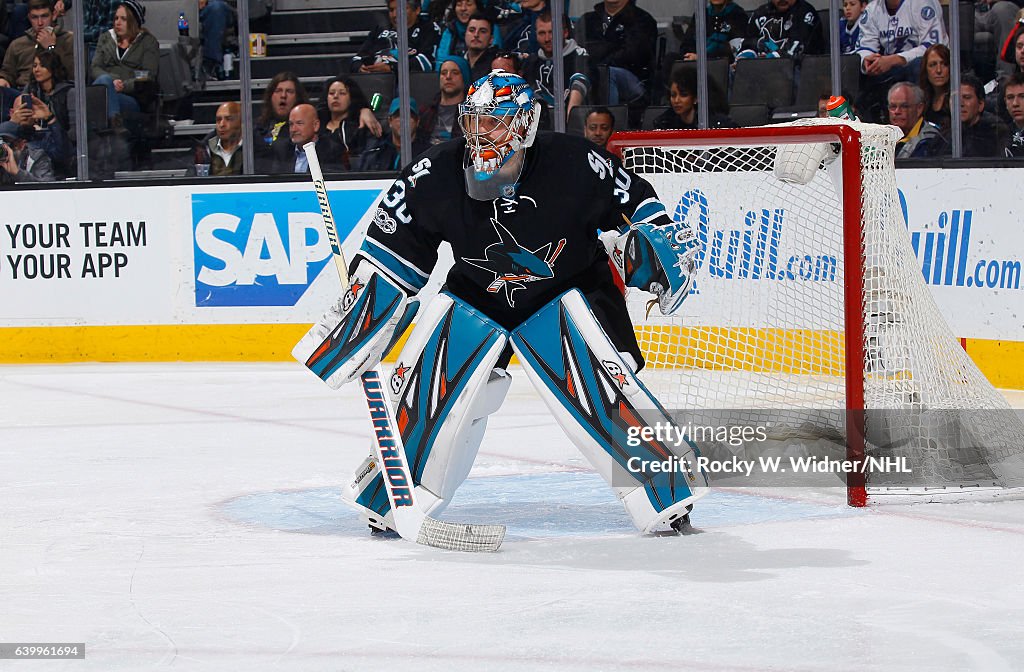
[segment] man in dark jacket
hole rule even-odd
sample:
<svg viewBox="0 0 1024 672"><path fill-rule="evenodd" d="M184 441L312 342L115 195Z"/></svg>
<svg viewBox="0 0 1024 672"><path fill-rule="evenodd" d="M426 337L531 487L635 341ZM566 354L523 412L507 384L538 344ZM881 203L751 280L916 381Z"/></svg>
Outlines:
<svg viewBox="0 0 1024 672"><path fill-rule="evenodd" d="M966 73L961 79L960 114L962 125L962 148L964 157L993 157L1002 156L1002 149L1005 145L1010 131L995 115L985 111L985 103L984 84L975 76Z"/></svg>
<svg viewBox="0 0 1024 672"><path fill-rule="evenodd" d="M388 5L390 25L378 27L369 34L351 64L352 72L371 73L388 73L397 72L397 54L398 44L397 21L397 0L389 0ZM441 29L428 17L420 15L421 0L408 0L406 7L408 30L409 63L411 71L429 71L433 69L436 50L441 38Z"/></svg>
<svg viewBox="0 0 1024 672"><path fill-rule="evenodd" d="M320 125L317 111L311 104L303 103L295 106L289 114L288 134L280 133L271 147L273 162L271 172L275 174L294 174L309 173L308 161L303 148L309 142L316 143L318 158L324 173L344 171L340 149L336 143L322 141L319 136Z"/></svg>
<svg viewBox="0 0 1024 672"><path fill-rule="evenodd" d="M243 171L242 167L243 159L242 143L241 108L239 102L227 102L220 105L216 111L215 130L205 137L200 147L200 152L197 156L204 159L203 163L209 163L209 176L241 175Z"/></svg>
<svg viewBox="0 0 1024 672"><path fill-rule="evenodd" d="M651 15L628 0L605 0L583 15L581 23L582 45L589 55L592 64L608 66L609 74L609 89L607 96L609 104L629 103L644 95L645 91L644 81L649 77L657 40L657 23Z"/></svg>
<svg viewBox="0 0 1024 672"><path fill-rule="evenodd" d="M391 132L385 134L363 152L360 158L357 170L362 171L397 171L401 169L400 160L400 102L396 97L392 102L389 109L389 124ZM419 112L415 99L409 99L410 112L410 134L412 138L412 155L416 156L427 150L430 146L426 140L418 137Z"/></svg>
<svg viewBox="0 0 1024 672"><path fill-rule="evenodd" d="M771 57L800 58L804 54L821 54L826 52L826 44L820 20L814 8L805 0L771 0L758 8L751 16L738 58Z"/></svg>

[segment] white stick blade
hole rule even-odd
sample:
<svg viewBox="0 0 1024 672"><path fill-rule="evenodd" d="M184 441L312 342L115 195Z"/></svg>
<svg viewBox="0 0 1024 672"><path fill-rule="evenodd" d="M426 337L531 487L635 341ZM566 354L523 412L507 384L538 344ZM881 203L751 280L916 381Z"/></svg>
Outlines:
<svg viewBox="0 0 1024 672"><path fill-rule="evenodd" d="M441 521L426 517L417 538L417 543L437 548L459 551L472 552L493 552L499 549L506 531L505 525L498 525L465 524Z"/></svg>

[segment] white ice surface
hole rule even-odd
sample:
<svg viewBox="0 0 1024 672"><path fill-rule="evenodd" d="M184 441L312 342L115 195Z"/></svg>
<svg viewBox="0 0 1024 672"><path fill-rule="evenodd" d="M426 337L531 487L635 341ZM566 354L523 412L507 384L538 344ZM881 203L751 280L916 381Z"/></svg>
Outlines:
<svg viewBox="0 0 1024 672"><path fill-rule="evenodd" d="M167 365L0 366L0 642L86 642L85 662L0 661L1 670L711 670L1024 670L1024 502L928 504L855 510L845 507L841 490L719 491L700 502L692 517L703 533L682 537L640 538L609 491L564 438L520 372L504 408L493 418L474 471L443 518L509 524L509 536L498 554L463 554L420 547L397 539L371 538L334 493L367 449L365 411L354 387L335 394L296 365Z"/></svg>

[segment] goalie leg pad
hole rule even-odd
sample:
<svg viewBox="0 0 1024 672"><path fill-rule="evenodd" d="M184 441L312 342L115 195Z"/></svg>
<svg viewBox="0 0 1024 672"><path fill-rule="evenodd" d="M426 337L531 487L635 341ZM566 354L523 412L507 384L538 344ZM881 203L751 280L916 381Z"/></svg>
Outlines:
<svg viewBox="0 0 1024 672"><path fill-rule="evenodd" d="M513 331L510 342L532 382L567 435L617 493L638 529L646 533L667 530L670 523L685 514L688 506L708 492L706 475L696 466L697 448L688 440L678 446L655 440L640 440L640 429L655 422L674 424L671 418L639 380L614 346L589 308L586 300L578 290L571 290L549 304ZM677 464L678 470L658 471L655 464Z"/></svg>
<svg viewBox="0 0 1024 672"><path fill-rule="evenodd" d="M489 416L501 406L511 383L511 377L502 369L493 368L507 345L508 333L503 328L454 297L442 292L429 305L418 321L400 354L389 381L388 390L421 506L428 515L441 511L467 476L475 459ZM344 497L365 509L364 515L376 516L385 523L390 522L390 509L381 477L375 464L367 471L365 462Z"/></svg>
<svg viewBox="0 0 1024 672"><path fill-rule="evenodd" d="M352 380L379 361L404 315L408 312L406 292L386 277L377 272L371 264L361 261L352 275L351 286L299 342L292 351L293 356L334 389Z"/></svg>

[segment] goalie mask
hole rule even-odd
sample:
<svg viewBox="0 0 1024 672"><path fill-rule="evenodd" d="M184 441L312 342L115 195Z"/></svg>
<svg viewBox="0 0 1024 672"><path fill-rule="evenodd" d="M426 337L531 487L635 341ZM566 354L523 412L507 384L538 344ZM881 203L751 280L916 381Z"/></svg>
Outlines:
<svg viewBox="0 0 1024 672"><path fill-rule="evenodd" d="M536 135L540 114L540 107L525 79L518 75L496 70L477 81L469 88L465 102L459 105L459 123L466 138L467 145L464 165L467 190L470 197L479 200L493 200L499 197L513 197L524 163L525 149L531 146Z"/></svg>

